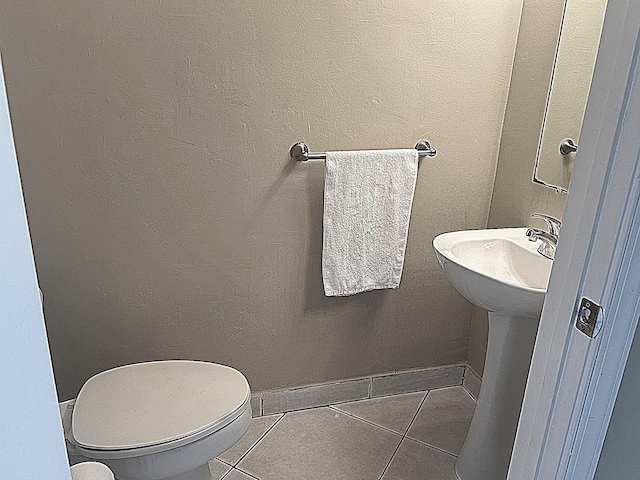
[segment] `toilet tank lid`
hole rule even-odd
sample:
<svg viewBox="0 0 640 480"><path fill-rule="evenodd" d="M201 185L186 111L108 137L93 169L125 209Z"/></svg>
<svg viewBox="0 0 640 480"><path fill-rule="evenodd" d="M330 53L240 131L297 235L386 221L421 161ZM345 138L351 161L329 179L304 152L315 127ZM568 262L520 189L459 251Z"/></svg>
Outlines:
<svg viewBox="0 0 640 480"><path fill-rule="evenodd" d="M250 392L248 382L242 374L231 367L207 362L172 360L140 363L118 367L95 375L84 384L76 400L72 420L72 435L74 443L85 448L99 450L120 450L157 445L200 434L204 431L213 432L223 427L235 419L249 402Z"/></svg>

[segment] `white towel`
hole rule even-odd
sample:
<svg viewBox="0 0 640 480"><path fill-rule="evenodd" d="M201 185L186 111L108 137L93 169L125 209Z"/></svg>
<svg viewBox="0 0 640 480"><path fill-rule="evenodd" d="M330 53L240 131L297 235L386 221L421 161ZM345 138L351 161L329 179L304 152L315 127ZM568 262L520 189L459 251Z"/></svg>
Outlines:
<svg viewBox="0 0 640 480"><path fill-rule="evenodd" d="M376 289L397 288L400 282L403 266L407 235L418 167L418 152L414 149L326 152L325 175L322 266L325 296L345 296Z"/></svg>

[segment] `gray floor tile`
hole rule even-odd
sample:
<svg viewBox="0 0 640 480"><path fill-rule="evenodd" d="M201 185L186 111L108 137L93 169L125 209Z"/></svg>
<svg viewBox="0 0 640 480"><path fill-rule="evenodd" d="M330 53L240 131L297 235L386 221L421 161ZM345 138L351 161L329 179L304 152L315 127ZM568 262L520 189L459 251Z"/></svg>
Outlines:
<svg viewBox="0 0 640 480"><path fill-rule="evenodd" d="M315 479L350 480L370 480L379 478L403 437L388 431L374 426L328 408L324 407L305 411L287 413L269 432L238 464L239 468L262 480L311 480Z"/></svg>
<svg viewBox="0 0 640 480"><path fill-rule="evenodd" d="M405 434L419 407L427 392L412 393L371 399L335 405L334 408L379 425L383 426L403 435Z"/></svg>
<svg viewBox="0 0 640 480"><path fill-rule="evenodd" d="M463 387L459 386L430 391L425 400L407 434L408 437L421 441L450 453L458 455L464 442L475 407L475 401Z"/></svg>
<svg viewBox="0 0 640 480"><path fill-rule="evenodd" d="M224 477L224 480L254 480L254 477L252 477L238 470L234 469L230 471L228 475Z"/></svg>
<svg viewBox="0 0 640 480"><path fill-rule="evenodd" d="M221 480L224 476L230 469L231 467L223 463L216 459L209 462L209 467L211 478L211 480Z"/></svg>
<svg viewBox="0 0 640 480"><path fill-rule="evenodd" d="M219 456L218 458L231 465L235 465L240 459L262 436L272 425L282 417L282 415L270 415L272 416L267 416L252 418L248 431L245 434L240 441Z"/></svg>
<svg viewBox="0 0 640 480"><path fill-rule="evenodd" d="M457 480L454 468L456 457L419 443L408 438L405 438L384 475L381 480Z"/></svg>

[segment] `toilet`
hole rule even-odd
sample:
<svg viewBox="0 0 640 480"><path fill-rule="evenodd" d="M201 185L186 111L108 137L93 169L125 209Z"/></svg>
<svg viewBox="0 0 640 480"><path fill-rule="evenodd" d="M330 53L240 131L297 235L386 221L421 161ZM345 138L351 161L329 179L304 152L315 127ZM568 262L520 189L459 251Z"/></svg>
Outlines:
<svg viewBox="0 0 640 480"><path fill-rule="evenodd" d="M95 461L105 464L112 470L117 480L210 480L208 462L235 444L247 431L251 417L250 390L247 380L240 372L228 366L200 361L172 360L140 363L122 366L95 375L84 384L76 400L60 405L70 462Z"/></svg>

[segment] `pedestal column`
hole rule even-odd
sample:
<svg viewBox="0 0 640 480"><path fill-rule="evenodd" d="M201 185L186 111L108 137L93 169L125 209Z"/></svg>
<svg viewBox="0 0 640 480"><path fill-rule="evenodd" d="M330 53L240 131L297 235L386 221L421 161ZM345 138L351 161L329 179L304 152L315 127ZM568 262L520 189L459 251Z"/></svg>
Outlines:
<svg viewBox="0 0 640 480"><path fill-rule="evenodd" d="M497 480L506 479L522 403L538 326L540 318L525 318L511 317L489 312L489 337L483 377L479 396L470 428L456 465L456 473L461 480Z"/></svg>

